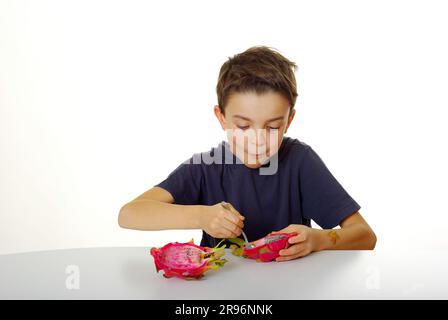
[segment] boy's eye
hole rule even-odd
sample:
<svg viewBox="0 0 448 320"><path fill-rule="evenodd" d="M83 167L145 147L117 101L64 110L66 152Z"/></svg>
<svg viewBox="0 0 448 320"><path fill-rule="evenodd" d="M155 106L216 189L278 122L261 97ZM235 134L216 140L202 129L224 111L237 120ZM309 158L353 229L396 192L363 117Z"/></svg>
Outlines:
<svg viewBox="0 0 448 320"><path fill-rule="evenodd" d="M250 126L236 126L240 129L243 130L247 130ZM274 127L268 126L267 129L270 130L277 130L281 127Z"/></svg>

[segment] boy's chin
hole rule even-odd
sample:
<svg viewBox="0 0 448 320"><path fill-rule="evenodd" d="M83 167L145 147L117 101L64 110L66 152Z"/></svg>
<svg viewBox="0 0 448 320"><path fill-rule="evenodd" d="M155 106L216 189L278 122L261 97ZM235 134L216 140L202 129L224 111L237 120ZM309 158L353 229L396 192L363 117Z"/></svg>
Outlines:
<svg viewBox="0 0 448 320"><path fill-rule="evenodd" d="M260 163L253 164L249 163L244 163L246 167L253 169L257 169L261 167L263 165Z"/></svg>

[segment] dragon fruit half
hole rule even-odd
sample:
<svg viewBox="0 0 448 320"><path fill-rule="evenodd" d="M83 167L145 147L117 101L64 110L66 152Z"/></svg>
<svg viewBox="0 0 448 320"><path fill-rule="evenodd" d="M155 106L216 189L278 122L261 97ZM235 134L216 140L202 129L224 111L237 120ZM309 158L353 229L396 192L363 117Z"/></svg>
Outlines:
<svg viewBox="0 0 448 320"><path fill-rule="evenodd" d="M218 269L224 265L226 260L221 258L225 253L225 243L222 247L218 247L222 241L214 248L202 247L194 244L193 238L190 242L184 243L180 243L176 242L167 244L160 248L151 247L150 254L153 256L157 272L163 269L165 278L177 277L188 280L201 278L206 271L210 269Z"/></svg>
<svg viewBox="0 0 448 320"><path fill-rule="evenodd" d="M252 248L246 247L244 240L240 238L234 238L228 240L236 244L231 245L232 253L237 256L241 256L263 262L267 262L275 260L279 255L279 251L288 247L289 245L288 239L297 235L294 231L293 233L271 233L264 237L260 239L250 243Z"/></svg>

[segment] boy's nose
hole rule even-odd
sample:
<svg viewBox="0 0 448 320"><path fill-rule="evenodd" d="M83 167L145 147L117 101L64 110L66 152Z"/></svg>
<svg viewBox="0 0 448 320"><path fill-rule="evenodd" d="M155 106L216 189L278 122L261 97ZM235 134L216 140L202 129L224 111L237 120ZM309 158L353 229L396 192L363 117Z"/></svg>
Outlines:
<svg viewBox="0 0 448 320"><path fill-rule="evenodd" d="M266 130L262 129L264 130L260 130L260 133L257 134L257 145L261 146L265 146L266 142Z"/></svg>
<svg viewBox="0 0 448 320"><path fill-rule="evenodd" d="M252 144L258 146L264 146L266 143L266 138L267 134L265 129L256 129L254 132L253 136L252 134Z"/></svg>

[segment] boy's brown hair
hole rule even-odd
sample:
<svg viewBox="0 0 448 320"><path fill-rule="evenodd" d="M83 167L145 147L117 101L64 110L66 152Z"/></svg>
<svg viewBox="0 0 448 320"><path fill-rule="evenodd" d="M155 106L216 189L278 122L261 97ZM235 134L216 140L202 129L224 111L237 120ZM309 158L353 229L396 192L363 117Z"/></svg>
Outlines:
<svg viewBox="0 0 448 320"><path fill-rule="evenodd" d="M227 60L222 66L220 70L216 89L220 111L224 114L224 110L229 97L232 93L253 92L260 94L272 91L282 94L290 103L290 111L294 108L297 96L297 86L294 73L297 69L297 65L287 59L272 47L260 46L254 46L241 53L235 55Z"/></svg>

